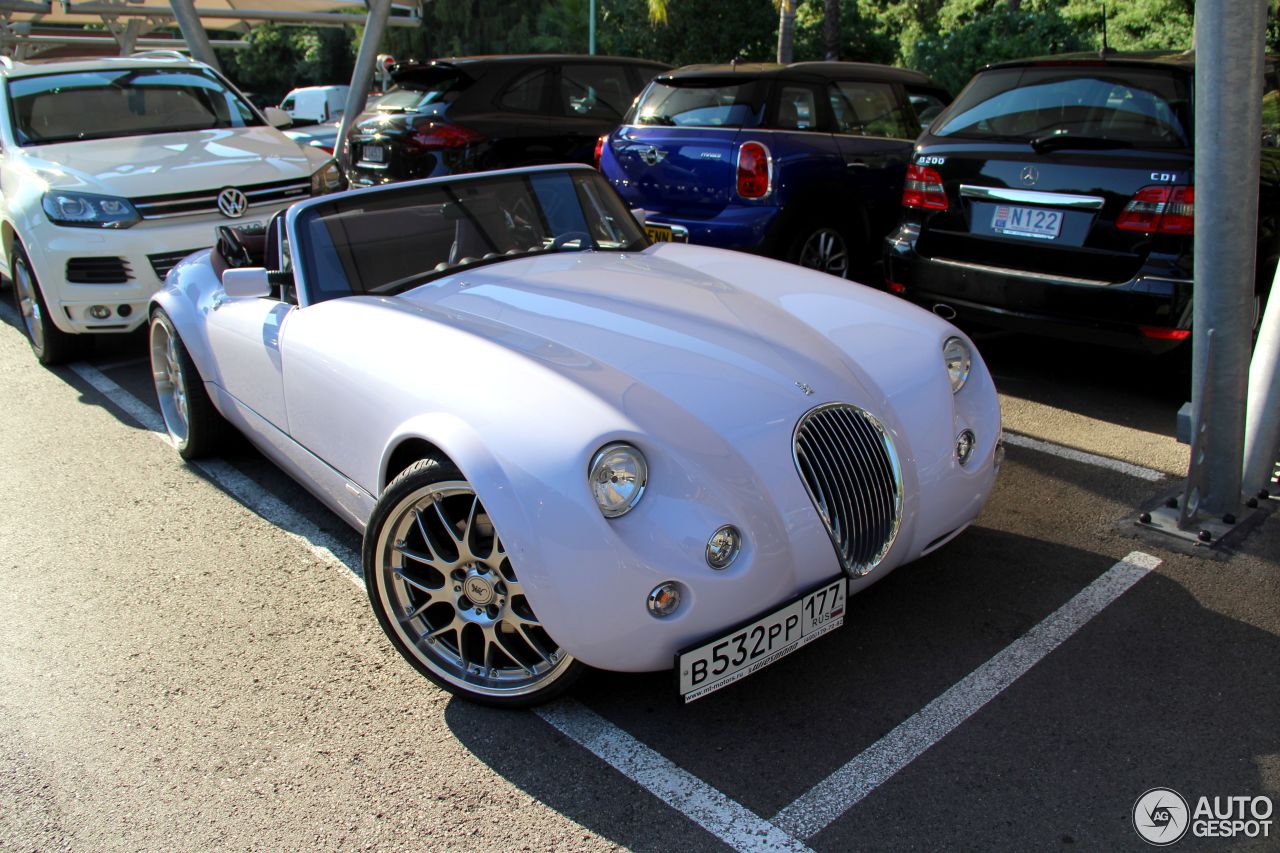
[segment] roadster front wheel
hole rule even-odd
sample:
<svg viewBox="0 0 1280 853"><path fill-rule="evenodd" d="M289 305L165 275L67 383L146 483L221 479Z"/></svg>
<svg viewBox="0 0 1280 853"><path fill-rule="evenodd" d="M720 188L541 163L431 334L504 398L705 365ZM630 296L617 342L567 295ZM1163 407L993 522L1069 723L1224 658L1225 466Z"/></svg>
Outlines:
<svg viewBox="0 0 1280 853"><path fill-rule="evenodd" d="M580 675L585 667L562 650L540 623L529 603L504 545L475 490L452 464L426 458L411 465L388 486L376 504L364 536L362 560L368 595L378 621L399 652L429 679L454 694L479 703L511 707L524 707L546 702L565 691Z"/></svg>

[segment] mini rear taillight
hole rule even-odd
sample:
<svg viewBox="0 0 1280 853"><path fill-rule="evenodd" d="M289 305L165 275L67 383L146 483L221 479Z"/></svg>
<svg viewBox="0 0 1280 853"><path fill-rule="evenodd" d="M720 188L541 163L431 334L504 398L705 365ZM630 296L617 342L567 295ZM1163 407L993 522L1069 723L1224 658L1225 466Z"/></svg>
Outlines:
<svg viewBox="0 0 1280 853"><path fill-rule="evenodd" d="M902 206L912 208L946 211L949 205L941 177L936 170L911 163L908 167L902 195Z"/></svg>
<svg viewBox="0 0 1280 853"><path fill-rule="evenodd" d="M892 281L886 281L888 289L893 293L898 294L902 294L906 292L907 288L904 284Z"/></svg>
<svg viewBox="0 0 1280 853"><path fill-rule="evenodd" d="M1194 186L1144 186L1133 195L1116 221L1116 227L1124 230L1192 236L1194 224Z"/></svg>
<svg viewBox="0 0 1280 853"><path fill-rule="evenodd" d="M594 165L598 171L601 167L601 162L605 144L607 143L608 134L602 134L598 139L594 151Z"/></svg>
<svg viewBox="0 0 1280 853"><path fill-rule="evenodd" d="M481 134L459 125L446 123L432 123L417 128L409 138L409 147L421 151L428 151L463 148L476 143L484 141L485 137Z"/></svg>
<svg viewBox="0 0 1280 853"><path fill-rule="evenodd" d="M737 162L737 192L739 196L749 199L758 199L767 196L771 190L772 166L769 150L759 142L749 141L739 147Z"/></svg>

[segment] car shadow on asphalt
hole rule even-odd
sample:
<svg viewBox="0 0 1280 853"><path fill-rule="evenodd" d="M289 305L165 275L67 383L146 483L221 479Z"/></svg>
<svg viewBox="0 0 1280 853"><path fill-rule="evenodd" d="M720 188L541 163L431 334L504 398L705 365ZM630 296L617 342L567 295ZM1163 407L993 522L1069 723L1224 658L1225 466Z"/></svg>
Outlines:
<svg viewBox="0 0 1280 853"><path fill-rule="evenodd" d="M773 815L1047 617L1115 563L1113 557L1001 531L978 527L937 553L902 568L851 600L845 628L738 684L686 706L679 704L671 672L641 675L592 672L574 689L574 696L606 720L763 817ZM1133 717L1130 707L1111 709L1129 689L1146 712L1156 711L1165 688L1143 687L1155 648L1172 641L1187 668L1210 684L1239 687L1230 670L1212 678L1214 667L1202 659L1210 644L1236 643L1280 652L1276 638L1205 610L1174 582L1152 574L1095 620L1125 636L1100 644L1092 623L1023 678L1026 683L1042 683L1038 673L1051 665L1062 677L1034 691L1011 689L1032 711L1026 724L1048 737L1058 725L1076 726L1074 719L1057 720L1061 706L1079 704L1077 689L1097 693L1092 714L1100 743L1127 738L1126 726L1109 727L1108 717ZM449 728L481 761L538 800L616 842L635 849L667 849L690 840L655 836L655 828L670 825L669 814L654 795L641 793L550 726L536 739L494 736L507 714L454 700L445 711ZM1253 756L1274 752L1280 720L1273 708L1251 724L1249 744L1235 744ZM1255 687L1231 714L1247 721L1247 707L1261 708L1266 689ZM1200 697L1187 696L1179 727L1193 729ZM1186 683L1181 669L1164 659L1153 666L1173 683ZM1094 686L1099 673L1116 681L1110 701ZM1002 749L999 732L983 727L990 751ZM1035 744L1029 754L1007 760L1039 767ZM1080 756L1081 761L1103 767L1110 754ZM1221 779L1239 785L1247 780L1231 769ZM903 844L925 844L926 834Z"/></svg>

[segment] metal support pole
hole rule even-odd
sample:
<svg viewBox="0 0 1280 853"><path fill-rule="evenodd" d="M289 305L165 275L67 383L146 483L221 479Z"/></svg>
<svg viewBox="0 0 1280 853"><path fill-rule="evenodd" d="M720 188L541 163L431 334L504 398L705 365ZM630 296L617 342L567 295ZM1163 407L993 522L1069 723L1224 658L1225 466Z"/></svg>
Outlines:
<svg viewBox="0 0 1280 853"><path fill-rule="evenodd" d="M1212 440L1206 451L1208 490L1202 500L1201 510L1215 516L1237 512L1240 500L1247 376L1250 355L1257 224L1264 45L1267 0L1199 0L1195 17L1196 60L1195 69L1195 199L1193 357L1193 412L1203 394L1210 395L1214 405L1203 410ZM1208 331L1216 330L1212 368L1206 369Z"/></svg>
<svg viewBox="0 0 1280 853"><path fill-rule="evenodd" d="M391 0L367 0L368 15L353 71L344 111L339 124L335 154L344 173L350 165L350 155L348 136L354 122L366 105L368 92L372 83L375 65L391 8Z"/></svg>
<svg viewBox="0 0 1280 853"><path fill-rule="evenodd" d="M596 0L590 0L589 7L589 55L596 55Z"/></svg>
<svg viewBox="0 0 1280 853"><path fill-rule="evenodd" d="M200 18L195 9L193 0L170 0L170 4L182 35L190 50L192 57L220 72L222 72Z"/></svg>
<svg viewBox="0 0 1280 853"><path fill-rule="evenodd" d="M1246 495L1253 495L1268 487L1280 455L1280 269L1278 269L1267 308L1262 319L1250 369L1244 450L1243 490Z"/></svg>

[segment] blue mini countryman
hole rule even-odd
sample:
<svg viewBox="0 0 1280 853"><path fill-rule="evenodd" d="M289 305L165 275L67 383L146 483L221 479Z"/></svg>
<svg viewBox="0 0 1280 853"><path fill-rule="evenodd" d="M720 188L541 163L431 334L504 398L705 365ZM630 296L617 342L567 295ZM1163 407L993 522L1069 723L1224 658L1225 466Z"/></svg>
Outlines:
<svg viewBox="0 0 1280 853"><path fill-rule="evenodd" d="M597 165L630 206L644 209L650 239L675 240L765 254L837 275L870 281L881 240L897 222L905 173L915 137L949 99L946 91L918 72L860 63L814 62L790 64L745 64L689 66L659 75L643 91L619 128L599 140Z"/></svg>

